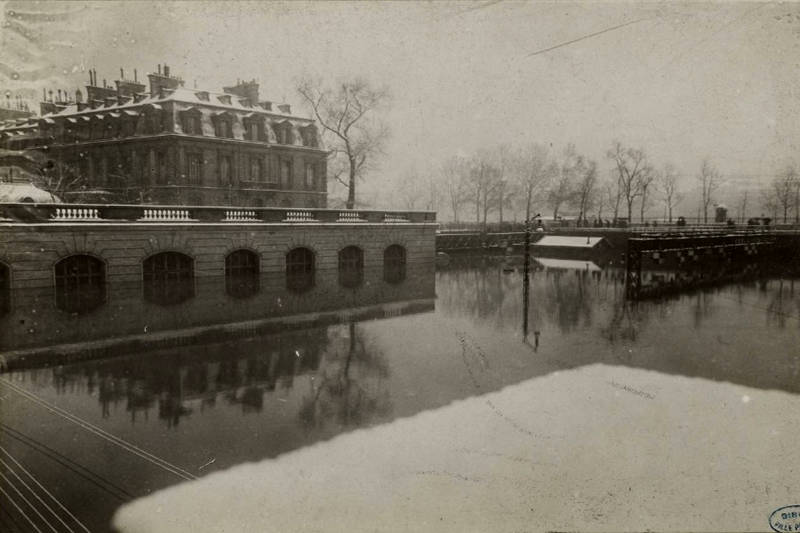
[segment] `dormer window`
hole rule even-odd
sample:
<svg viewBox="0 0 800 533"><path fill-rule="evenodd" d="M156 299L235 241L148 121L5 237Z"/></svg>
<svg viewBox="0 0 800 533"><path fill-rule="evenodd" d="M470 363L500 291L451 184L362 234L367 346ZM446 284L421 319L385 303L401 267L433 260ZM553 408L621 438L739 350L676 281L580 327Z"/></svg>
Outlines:
<svg viewBox="0 0 800 533"><path fill-rule="evenodd" d="M142 118L144 123L143 128L145 134L155 134L163 131L163 116L161 112L160 107L156 108L155 106L147 106L145 109L144 114Z"/></svg>
<svg viewBox="0 0 800 533"><path fill-rule="evenodd" d="M197 98L202 101L209 101L209 93L206 91L199 91L195 93Z"/></svg>
<svg viewBox="0 0 800 533"><path fill-rule="evenodd" d="M303 142L303 146L314 147L314 148L318 147L318 138L316 127L312 124L301 129Z"/></svg>
<svg viewBox="0 0 800 533"><path fill-rule="evenodd" d="M292 125L287 121L276 124L274 127L276 138L277 144L291 145L294 141L292 131Z"/></svg>
<svg viewBox="0 0 800 533"><path fill-rule="evenodd" d="M218 96L218 101L223 104L227 105L231 105L231 96L229 95L222 95Z"/></svg>
<svg viewBox="0 0 800 533"><path fill-rule="evenodd" d="M201 119L202 115L200 111L195 108L190 109L182 112L182 127L185 134L194 135L203 135Z"/></svg>
<svg viewBox="0 0 800 533"><path fill-rule="evenodd" d="M222 138L233 138L233 117L227 113L222 113L214 117L215 135Z"/></svg>
<svg viewBox="0 0 800 533"><path fill-rule="evenodd" d="M255 141L259 141L266 140L264 121L262 117L255 114L250 114L243 119L244 127L244 135L246 140Z"/></svg>

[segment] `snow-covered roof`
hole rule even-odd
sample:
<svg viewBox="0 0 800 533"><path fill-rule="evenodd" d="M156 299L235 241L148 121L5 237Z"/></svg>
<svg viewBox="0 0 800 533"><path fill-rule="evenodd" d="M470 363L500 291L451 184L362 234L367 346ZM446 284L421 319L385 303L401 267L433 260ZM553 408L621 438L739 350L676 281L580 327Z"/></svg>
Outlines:
<svg viewBox="0 0 800 533"><path fill-rule="evenodd" d="M148 105L160 110L160 104L167 102L176 102L190 105L220 108L224 110L254 113L265 116L303 121L309 123L313 122L311 119L294 115L285 112L280 109L280 104L273 104L273 110L267 110L258 105L252 106L248 105L238 96L226 93L219 93L196 89L190 89L183 87L166 90L163 97L149 95L136 102L132 100L119 104L114 104L92 108L88 107L79 111L77 104L71 104L57 112L44 115L44 117L61 117L97 114L99 112L103 112L138 109ZM208 99L199 96L208 95Z"/></svg>
<svg viewBox="0 0 800 533"><path fill-rule="evenodd" d="M29 183L0 183L0 202L14 203L19 202L50 203L61 203L60 199L54 195Z"/></svg>
<svg viewBox="0 0 800 533"><path fill-rule="evenodd" d="M604 237L578 236L563 236L549 235L544 237L535 243L534 246L560 246L574 248L593 248L601 242L604 241Z"/></svg>
<svg viewBox="0 0 800 533"><path fill-rule="evenodd" d="M594 271L601 271L600 267L593 262L589 261L572 260L534 257L535 261L546 268L557 269L579 270Z"/></svg>

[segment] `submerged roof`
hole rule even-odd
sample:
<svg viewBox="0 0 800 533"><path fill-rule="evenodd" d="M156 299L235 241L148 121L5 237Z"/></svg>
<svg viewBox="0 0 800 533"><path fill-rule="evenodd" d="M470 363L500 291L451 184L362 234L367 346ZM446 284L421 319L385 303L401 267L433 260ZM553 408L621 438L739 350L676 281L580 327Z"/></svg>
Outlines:
<svg viewBox="0 0 800 533"><path fill-rule="evenodd" d="M599 271L602 269L592 261L568 260L564 259L544 258L535 257L534 260L542 266L546 268L555 269L581 270L592 271Z"/></svg>
<svg viewBox="0 0 800 533"><path fill-rule="evenodd" d="M576 248L592 248L605 241L604 237L576 236L560 236L548 235L536 242L533 246L558 246Z"/></svg>

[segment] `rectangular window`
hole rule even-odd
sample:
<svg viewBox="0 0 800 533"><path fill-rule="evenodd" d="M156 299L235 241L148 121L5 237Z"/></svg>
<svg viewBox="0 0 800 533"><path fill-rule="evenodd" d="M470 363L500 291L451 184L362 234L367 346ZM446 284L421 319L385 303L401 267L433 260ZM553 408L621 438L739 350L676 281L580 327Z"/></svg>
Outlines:
<svg viewBox="0 0 800 533"><path fill-rule="evenodd" d="M156 163L155 172L156 174L155 179L156 183L163 184L167 182L166 153L158 151L160 152L156 152Z"/></svg>
<svg viewBox="0 0 800 533"><path fill-rule="evenodd" d="M291 161L286 159L280 159L280 174L281 186L284 188L291 188Z"/></svg>
<svg viewBox="0 0 800 533"><path fill-rule="evenodd" d="M249 178L253 181L262 181L264 176L263 173L263 160L259 157L250 157L250 174Z"/></svg>
<svg viewBox="0 0 800 533"><path fill-rule="evenodd" d="M246 130L246 139L249 140L254 141L258 140L258 132L257 125L255 121L251 121L247 123Z"/></svg>
<svg viewBox="0 0 800 533"><path fill-rule="evenodd" d="M201 119L199 115L194 113L184 115L184 120L183 129L186 134L195 135L201 135L202 133Z"/></svg>
<svg viewBox="0 0 800 533"><path fill-rule="evenodd" d="M231 182L231 172L232 166L231 157L227 155L219 155L219 184L222 186L228 186Z"/></svg>
<svg viewBox="0 0 800 533"><path fill-rule="evenodd" d="M228 138L233 138L232 129L232 124L230 120L221 118L216 121L216 131L215 133L217 137Z"/></svg>
<svg viewBox="0 0 800 533"><path fill-rule="evenodd" d="M316 180L316 176L315 167L313 163L306 163L305 168L305 190L312 190L315 188Z"/></svg>
<svg viewBox="0 0 800 533"><path fill-rule="evenodd" d="M202 156L199 154L187 154L188 177L189 183L194 184L201 184L202 168Z"/></svg>

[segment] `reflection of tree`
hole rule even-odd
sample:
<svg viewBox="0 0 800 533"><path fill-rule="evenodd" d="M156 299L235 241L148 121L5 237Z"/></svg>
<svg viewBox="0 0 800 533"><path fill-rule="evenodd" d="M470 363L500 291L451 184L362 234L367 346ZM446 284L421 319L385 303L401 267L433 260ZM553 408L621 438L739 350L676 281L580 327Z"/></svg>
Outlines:
<svg viewBox="0 0 800 533"><path fill-rule="evenodd" d="M313 381L310 393L304 397L299 417L307 427L321 428L331 421L341 426L354 426L366 424L374 419L387 416L391 410L391 404L388 388L385 381L389 374L389 369L382 352L365 342L363 332L354 322L350 322L348 328L348 340L346 347L331 350L326 356L324 364Z"/></svg>
<svg viewBox="0 0 800 533"><path fill-rule="evenodd" d="M602 334L609 342L613 344L620 340L634 342L638 339L639 332L646 323L647 315L647 305L641 302L632 302L621 298L613 308L610 318L609 324L601 330Z"/></svg>
<svg viewBox="0 0 800 533"><path fill-rule="evenodd" d="M545 290L541 291L543 296L546 314L553 317L560 330L565 333L579 326L582 321L585 326L590 326L592 322L592 310L594 294L588 290L589 273L585 270L547 269L545 273Z"/></svg>

